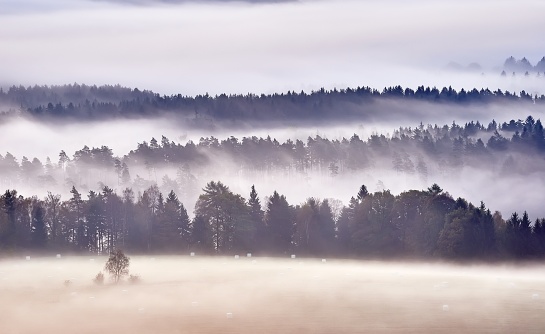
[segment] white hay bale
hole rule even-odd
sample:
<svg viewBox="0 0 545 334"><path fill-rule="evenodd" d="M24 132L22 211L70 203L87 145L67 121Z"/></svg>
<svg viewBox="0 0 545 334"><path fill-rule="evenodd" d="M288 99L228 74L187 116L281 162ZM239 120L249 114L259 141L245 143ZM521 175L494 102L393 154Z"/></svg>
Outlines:
<svg viewBox="0 0 545 334"><path fill-rule="evenodd" d="M192 257L196 256L195 255L195 252L191 252L190 255Z"/></svg>
<svg viewBox="0 0 545 334"><path fill-rule="evenodd" d="M252 254L251 253L247 253L247 257L250 258L252 257Z"/></svg>
<svg viewBox="0 0 545 334"><path fill-rule="evenodd" d="M532 295L532 299L535 300L539 299L539 294L535 293L533 294Z"/></svg>
<svg viewBox="0 0 545 334"><path fill-rule="evenodd" d="M291 259L295 259L296 257L295 253L294 255L293 253L291 256Z"/></svg>
<svg viewBox="0 0 545 334"><path fill-rule="evenodd" d="M232 319L233 317L233 313L229 312L226 313L226 318L228 319Z"/></svg>
<svg viewBox="0 0 545 334"><path fill-rule="evenodd" d="M235 255L234 257L235 259L239 259L239 255Z"/></svg>
<svg viewBox="0 0 545 334"><path fill-rule="evenodd" d="M328 261L326 259L322 259L321 261L322 263L326 263Z"/></svg>
<svg viewBox="0 0 545 334"><path fill-rule="evenodd" d="M26 260L28 261L32 258L30 256L26 256Z"/></svg>
<svg viewBox="0 0 545 334"><path fill-rule="evenodd" d="M446 312L449 311L449 305L445 304L442 306L442 310Z"/></svg>
<svg viewBox="0 0 545 334"><path fill-rule="evenodd" d="M61 258L61 254L56 254L56 258L59 259Z"/></svg>

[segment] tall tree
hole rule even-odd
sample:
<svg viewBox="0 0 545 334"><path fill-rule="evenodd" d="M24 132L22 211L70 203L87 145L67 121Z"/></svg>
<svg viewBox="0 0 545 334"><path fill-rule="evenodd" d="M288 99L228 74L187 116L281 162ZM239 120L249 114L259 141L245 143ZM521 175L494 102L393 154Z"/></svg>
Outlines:
<svg viewBox="0 0 545 334"><path fill-rule="evenodd" d="M89 242L87 236L87 226L84 218L84 202L80 194L74 186L73 186L70 192L72 196L68 202L68 213L69 211L68 219L70 220L67 224L71 229L75 231L75 234L73 242L75 245L77 250L83 251L88 250Z"/></svg>
<svg viewBox="0 0 545 334"><path fill-rule="evenodd" d="M207 220L216 252L223 253L240 248L248 248L250 241L247 236L251 234L252 232L248 223L248 208L243 198L239 195L234 195L224 183L211 181L206 186L203 190L204 193L199 196L195 209L195 214L202 217Z"/></svg>
<svg viewBox="0 0 545 334"><path fill-rule="evenodd" d="M45 249L47 241L47 233L45 219L45 211L40 203L36 201L33 206L32 210L31 231L31 238L32 246L37 249L41 250Z"/></svg>
<svg viewBox="0 0 545 334"><path fill-rule="evenodd" d="M266 238L266 227L264 221L264 213L262 209L260 200L256 191L254 185L252 185L248 201L249 211L249 218L255 232L255 233L252 237L252 242L254 250L257 245L261 245L265 242Z"/></svg>
<svg viewBox="0 0 545 334"><path fill-rule="evenodd" d="M50 192L49 191L44 202L46 210L46 219L48 226L51 242L54 247L60 246L62 244L61 237L62 237L61 232L61 195L55 195Z"/></svg>
<svg viewBox="0 0 545 334"><path fill-rule="evenodd" d="M269 237L270 238L268 244L272 252L276 254L287 254L292 248L292 237L294 232L293 209L288 203L285 196L275 191L268 201L265 216L265 220Z"/></svg>
<svg viewBox="0 0 545 334"><path fill-rule="evenodd" d="M16 190L7 190L1 198L2 211L3 215L1 230L1 241L3 246L10 251L16 250L17 246L17 239L16 235L17 231L16 216L17 202L18 202Z"/></svg>

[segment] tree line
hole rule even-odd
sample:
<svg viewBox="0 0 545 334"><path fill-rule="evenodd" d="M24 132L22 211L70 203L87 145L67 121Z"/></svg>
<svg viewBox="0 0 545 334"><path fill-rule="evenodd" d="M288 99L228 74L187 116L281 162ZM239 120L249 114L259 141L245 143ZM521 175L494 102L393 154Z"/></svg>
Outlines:
<svg viewBox="0 0 545 334"><path fill-rule="evenodd" d="M413 128L398 128L389 136L377 133L364 140L355 134L351 138L330 139L317 135L304 141L300 140L280 142L273 138L244 137L240 139L232 136L221 140L214 137L203 137L198 142L176 143L163 136L160 141L153 138L148 142L138 143L137 147L121 157L114 156L112 150L106 146L89 148L85 146L70 156L64 151L59 152L58 160L46 159L45 164L37 158L28 159L25 155L20 161L9 152L0 156L0 183L6 188L15 185L42 187L50 190L59 186L69 191L73 186L86 192L99 182L106 184L132 188L136 191L143 191L154 183L159 183L163 193L173 189L184 200L188 200L188 192L197 192L199 180L209 180L208 167L217 167L228 161L239 175L251 177L277 172L295 176L315 172L325 177L333 177L355 171L377 168L420 178L425 185L429 177L439 173L452 175L465 166L492 171L498 175L507 174L525 174L542 172L541 160L545 154L545 137L542 122L529 116L524 120L513 120L499 124L493 120L487 125L472 121L462 125L419 125ZM166 170L175 170L177 175L167 174Z"/></svg>
<svg viewBox="0 0 545 334"><path fill-rule="evenodd" d="M86 200L74 187L69 199L63 201L60 196L49 193L45 199L20 197L15 190L7 190L0 198L0 255L59 253L107 254L116 249L123 249L134 254L187 254L191 251L201 254L254 254L274 256L293 254L312 256L395 258L475 260L532 259L545 257L545 219L541 218L531 222L526 212L521 215L514 213L505 221L499 212L492 213L482 202L477 207L461 198L455 199L436 184L424 190L410 190L395 196L387 190L370 193L364 184L346 206L335 207L327 200L311 198L297 205L290 204L285 196L275 191L262 204L255 187L251 187L247 199L233 192L221 181L211 181L203 188L194 208L194 217L190 219L186 209L172 190L165 197L155 185L137 195L128 187L119 195L106 186L98 193L89 190Z"/></svg>
<svg viewBox="0 0 545 334"><path fill-rule="evenodd" d="M457 90L450 87L437 88L420 86L415 89L398 86L385 87L382 91L368 87L362 87L327 90L323 88L309 93L289 91L285 93L265 94L231 94L186 96L181 94L169 95L162 95L145 90L132 89L119 86L92 86L71 84L60 86L12 86L6 90L0 89L0 104L3 108L1 116L7 118L17 115L43 120L50 119L77 120L148 117L164 114L193 120L195 124L209 124L208 120L240 120L244 121L285 120L319 120L330 119L334 120L366 117L376 112L375 101L422 101L437 104L460 104L521 103L529 107L544 106L545 95L533 95L525 91L518 93L506 91L485 89Z"/></svg>
<svg viewBox="0 0 545 334"><path fill-rule="evenodd" d="M537 72L540 76L541 72L545 72L545 57L542 58L534 67L531 63L525 56L521 59L516 59L512 56L505 60L503 67L503 71L502 74L513 72L514 73L521 72L527 75L531 72Z"/></svg>

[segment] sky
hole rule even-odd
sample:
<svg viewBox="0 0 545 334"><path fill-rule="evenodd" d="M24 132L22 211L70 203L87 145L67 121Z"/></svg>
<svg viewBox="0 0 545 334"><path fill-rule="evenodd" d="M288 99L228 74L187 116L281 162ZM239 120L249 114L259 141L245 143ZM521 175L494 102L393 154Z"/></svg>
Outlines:
<svg viewBox="0 0 545 334"><path fill-rule="evenodd" d="M162 94L178 94L263 93L363 86L380 88L398 84L415 88L420 85L452 86L456 88L489 87L515 90L521 87L521 82L501 82L493 68L501 65L507 57L527 58L534 64L545 55L545 50L540 43L545 26L545 2L534 0L507 1L501 0L417 1L384 0L221 1L145 0L0 0L0 86L19 85L80 83L91 84L116 84L153 90ZM452 74L441 70L451 61L466 65L472 62L480 63L488 75ZM545 85L528 81L528 91L538 91Z"/></svg>

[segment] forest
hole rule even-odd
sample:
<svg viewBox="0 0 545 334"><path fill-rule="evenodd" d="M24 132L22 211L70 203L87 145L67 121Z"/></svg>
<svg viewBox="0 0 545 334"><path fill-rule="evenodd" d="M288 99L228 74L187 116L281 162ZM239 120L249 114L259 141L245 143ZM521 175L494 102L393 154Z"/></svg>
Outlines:
<svg viewBox="0 0 545 334"><path fill-rule="evenodd" d="M210 126L210 120L236 121L309 120L346 120L372 116L379 111L376 104L381 101L425 102L439 106L444 105L483 105L513 103L519 106L532 107L536 110L542 110L545 103L545 95L523 91L518 93L506 91L485 89L457 90L450 87L439 88L419 86L416 90L399 86L386 87L381 91L368 87L363 87L327 90L322 89L308 93L288 91L287 93L232 95L221 94L216 96L207 95L187 96L180 94L170 96L118 86L90 86L76 83L62 86L12 86L5 91L0 89L0 103L1 119L6 121L13 117L23 116L33 119L59 121L78 121L112 119L145 118L160 115L168 115L181 119L190 119L193 125Z"/></svg>
<svg viewBox="0 0 545 334"><path fill-rule="evenodd" d="M124 249L134 254L187 254L191 251L203 254L253 254L275 256L294 254L317 257L434 259L473 260L526 259L544 258L545 254L545 218L530 221L526 211L521 215L515 212L506 221L499 212L492 213L482 201L478 207L461 198L455 199L436 184L424 190L410 190L394 196L388 190L370 193L363 184L347 206L337 207L330 205L329 201L311 197L297 205L290 204L285 196L275 191L262 205L255 187L251 188L247 199L233 192L220 181L210 181L203 190L195 205L194 218L190 219L186 209L172 190L165 197L155 185L137 195L127 187L120 196L106 186L99 192L90 191L85 197L73 187L71 199L61 201L60 196L49 193L45 199L19 197L16 190L7 190L0 198L0 249L3 255L43 253L107 254L116 249Z"/></svg>
<svg viewBox="0 0 545 334"><path fill-rule="evenodd" d="M389 135L375 133L365 140L355 134L348 138L330 139L317 135L304 141L297 139L280 142L270 136L265 138L253 136L239 139L233 136L220 140L212 136L202 137L197 144L190 140L185 143L177 143L163 136L159 141L154 138L137 144L136 148L122 156L115 156L109 146L91 147L85 146L71 154L61 150L57 157L47 158L45 162L36 157L16 157L8 152L0 156L0 185L5 188L21 187L54 191L67 195L72 186L84 192L91 190L99 191L105 185L121 191L126 187L130 187L138 194L156 183L165 194L173 190L184 203L194 202L201 187L218 173L224 173L254 180L281 177L285 179L298 180L315 175L328 178L344 175L348 176L361 171L388 171L396 175L418 179L422 187L438 176L456 176L466 167L490 172L497 176L538 174L542 172L542 161L545 156L545 137L542 122L529 116L524 120L512 120L500 124L493 120L486 126L477 121L459 125L454 122L450 125L422 125L396 129Z"/></svg>
<svg viewBox="0 0 545 334"><path fill-rule="evenodd" d="M545 0L492 1L225 0L0 0L0 315L0 334L19 333L204 333L208 334L359 333L544 333L545 307L545 53L541 41Z"/></svg>
<svg viewBox="0 0 545 334"><path fill-rule="evenodd" d="M164 136L141 142L123 155L116 156L108 146L85 147L72 153L61 150L58 155L43 162L37 157L16 157L8 152L0 156L0 187L7 189L0 199L0 252L7 256L22 253L51 253L106 254L119 247L136 254L186 254L190 251L211 254L251 253L278 256L293 253L309 256L477 260L532 259L545 256L545 222L541 217L532 222L527 213L514 213L507 219L485 207L483 201L477 207L465 198L454 198L436 184L439 177L459 178L463 169L486 171L495 177L541 175L545 149L545 134L540 119L529 115L525 119L493 120L486 124L476 121L440 125L420 123L413 127L400 127L387 134L377 132L364 139L355 133L350 137L330 138L316 134L304 140L290 139L281 142L269 136L227 137L202 136L199 141L176 142ZM133 117L147 109L225 118L258 119L285 115L269 114L270 110L282 110L296 117L307 117L296 110L306 110L314 119L333 114L347 121L338 105L355 98L360 104L366 99L422 99L438 103L486 103L510 101L516 106L539 108L545 98L522 93L518 95L500 92L419 88L415 91L394 87L380 92L365 88L263 96L161 97L151 92L112 86L67 85L50 87L12 88L0 94L0 101L21 105L16 114L5 112L4 117L56 117L60 120L117 117L124 105L131 111L124 116ZM362 185L361 171L417 179L424 191L413 187L394 194L379 180L373 193L365 185L344 204L333 195L308 193L305 202L289 203L285 194L273 191L260 199L253 185L247 199L233 191L225 184L239 180L302 183L311 178L321 180L345 177ZM222 110L253 110L252 115L241 113L229 116ZM32 189L29 196L19 195L18 189ZM111 112L100 111L103 106L112 106Z"/></svg>

